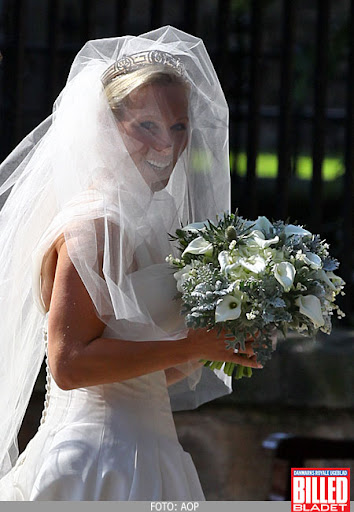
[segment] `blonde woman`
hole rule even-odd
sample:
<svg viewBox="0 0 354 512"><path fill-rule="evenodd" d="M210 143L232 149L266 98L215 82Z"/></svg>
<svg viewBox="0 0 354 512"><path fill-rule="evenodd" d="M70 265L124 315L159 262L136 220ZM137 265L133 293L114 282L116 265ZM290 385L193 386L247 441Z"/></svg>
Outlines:
<svg viewBox="0 0 354 512"><path fill-rule="evenodd" d="M179 443L171 411L193 408L232 391L231 380L223 372L202 367L201 359L232 361L258 368L251 346L247 346L248 360L230 350L214 332L187 329L180 311L173 274L164 258L175 250L167 235L186 223L200 221L230 209L230 192L228 154L228 110L218 79L201 40L168 26L150 33L88 42L75 58L66 86L54 105L53 114L20 144L2 165L1 172L11 173L0 192L13 188L0 214L0 238L4 251L0 263L0 305L2 366L1 371L1 410L5 413L0 432L0 499L12 501L57 500L204 500L204 495L193 461ZM15 440L46 350L47 390L40 428L19 457Z"/></svg>

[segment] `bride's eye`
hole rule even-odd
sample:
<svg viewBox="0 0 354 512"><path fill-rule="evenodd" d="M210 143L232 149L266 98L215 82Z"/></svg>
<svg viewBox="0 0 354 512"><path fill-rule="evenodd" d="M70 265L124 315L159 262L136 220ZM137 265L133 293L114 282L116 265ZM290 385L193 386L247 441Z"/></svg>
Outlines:
<svg viewBox="0 0 354 512"><path fill-rule="evenodd" d="M151 131L156 127L154 122L149 121L145 121L140 123L140 127L148 131Z"/></svg>
<svg viewBox="0 0 354 512"><path fill-rule="evenodd" d="M171 130L176 131L185 131L187 128L185 123L178 123L174 125L171 128Z"/></svg>

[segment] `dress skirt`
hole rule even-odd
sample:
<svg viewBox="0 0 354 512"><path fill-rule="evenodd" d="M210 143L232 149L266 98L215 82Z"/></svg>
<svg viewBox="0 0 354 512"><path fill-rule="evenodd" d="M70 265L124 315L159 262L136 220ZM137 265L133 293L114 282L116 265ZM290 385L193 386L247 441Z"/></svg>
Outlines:
<svg viewBox="0 0 354 512"><path fill-rule="evenodd" d="M65 391L59 388L49 374L48 390L41 423L37 433L19 457L15 466L0 482L0 499L7 501L61 500L66 501L152 501L189 500L198 501L205 500L197 472L191 457L180 445L175 428L164 371L159 371L122 382Z"/></svg>

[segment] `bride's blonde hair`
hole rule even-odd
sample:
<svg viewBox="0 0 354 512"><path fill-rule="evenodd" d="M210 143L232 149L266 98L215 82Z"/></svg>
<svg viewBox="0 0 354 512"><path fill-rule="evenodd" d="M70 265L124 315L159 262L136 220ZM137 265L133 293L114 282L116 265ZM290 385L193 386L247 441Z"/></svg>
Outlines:
<svg viewBox="0 0 354 512"><path fill-rule="evenodd" d="M180 85L185 88L187 93L189 92L189 84L181 75L162 65L151 65L137 69L129 73L120 76L106 84L104 88L109 104L115 115L119 118L122 114L125 107L129 106L129 95L134 91L151 84L166 85Z"/></svg>

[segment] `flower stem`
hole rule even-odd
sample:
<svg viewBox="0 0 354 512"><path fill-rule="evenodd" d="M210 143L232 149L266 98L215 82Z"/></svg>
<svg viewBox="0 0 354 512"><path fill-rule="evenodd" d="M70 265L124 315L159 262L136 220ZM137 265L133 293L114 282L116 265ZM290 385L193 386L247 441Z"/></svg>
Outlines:
<svg viewBox="0 0 354 512"><path fill-rule="evenodd" d="M241 365L237 365L235 379L241 379L243 377L244 367Z"/></svg>
<svg viewBox="0 0 354 512"><path fill-rule="evenodd" d="M249 378L251 377L253 372L252 373L252 368L250 367L244 367L244 377L245 375L248 379Z"/></svg>
<svg viewBox="0 0 354 512"><path fill-rule="evenodd" d="M225 369L225 374L226 372L228 376L232 376L234 368L235 368L235 363L229 362L226 364L228 365L227 368L227 372Z"/></svg>

